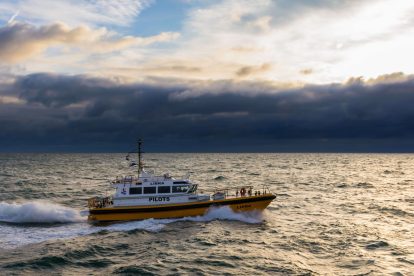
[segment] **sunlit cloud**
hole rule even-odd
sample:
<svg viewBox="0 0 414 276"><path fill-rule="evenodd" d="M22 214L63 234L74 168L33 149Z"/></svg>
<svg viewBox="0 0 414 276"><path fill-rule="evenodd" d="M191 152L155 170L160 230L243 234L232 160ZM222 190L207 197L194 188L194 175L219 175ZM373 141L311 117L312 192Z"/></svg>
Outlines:
<svg viewBox="0 0 414 276"><path fill-rule="evenodd" d="M227 79L241 76L233 72L246 72L240 68L259 68L264 64L272 64L271 69L263 71L259 74L244 74L248 79L257 80L263 79L281 81L295 81L325 83L335 81L343 81L354 75L371 77L393 71L398 71L398 65L403 67L403 71L410 72L414 70L414 65L405 58L411 54L409 48L414 47L413 32L413 23L408 19L414 6L410 1L381 1L335 2L322 1L322 5L296 5L294 9L288 4L282 5L278 2L268 1L224 1L199 9L192 10L184 26L183 34L176 47L165 54L159 53L154 57L150 55L143 64L158 64L163 62L172 63L176 60L178 64L193 68L196 64L203 69L188 75L189 78L211 79ZM170 73L171 78L177 76ZM279 17L288 18L284 20Z"/></svg>
<svg viewBox="0 0 414 276"><path fill-rule="evenodd" d="M24 66L26 74L41 71L74 74L87 74L110 78L117 77L135 81L147 78L175 78L193 80L236 80L267 81L296 84L342 82L353 76L369 78L388 73L401 71L409 73L414 71L414 65L408 58L414 45L414 21L410 18L414 8L414 2L402 0L342 1L319 0L315 1L281 1L259 0L254 2L245 0L209 1L192 1L182 20L181 29L173 32L160 31L148 37L132 35L147 26L133 24L134 20L153 6L163 4L159 1L58 1L25 0L18 3L7 1L0 3L0 15L6 22L13 16L12 22L1 27L2 32L13 29L20 35L1 40L3 50L2 61ZM45 36L38 34L48 28L60 29L60 34ZM44 12L51 9L57 13ZM63 23L55 23L56 19Z"/></svg>
<svg viewBox="0 0 414 276"><path fill-rule="evenodd" d="M178 33L163 33L149 37L138 37L128 36L120 37L104 28L92 29L86 26L71 28L62 23L56 23L38 27L25 23L14 22L0 28L0 59L2 63L7 62L11 63L21 61L41 53L47 49L54 46L68 46L77 48L86 53L105 53L115 51L134 46L147 46L157 42L163 42L172 40L178 37Z"/></svg>
<svg viewBox="0 0 414 276"><path fill-rule="evenodd" d="M239 77L245 77L249 76L253 74L256 74L264 72L271 70L271 65L267 63L265 63L259 66L244 66L237 70L236 75Z"/></svg>

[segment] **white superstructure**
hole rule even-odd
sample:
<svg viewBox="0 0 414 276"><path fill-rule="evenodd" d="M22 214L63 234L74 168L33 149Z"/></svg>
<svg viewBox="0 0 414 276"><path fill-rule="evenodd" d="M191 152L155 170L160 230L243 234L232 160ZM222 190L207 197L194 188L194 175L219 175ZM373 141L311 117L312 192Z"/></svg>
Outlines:
<svg viewBox="0 0 414 276"><path fill-rule="evenodd" d="M110 185L116 189L111 201L115 207L122 206L156 205L163 204L182 203L198 201L206 201L210 200L210 196L197 193L198 185L193 183L189 180L189 176L179 179L173 178L168 173L161 176L157 176L152 173L147 172L142 169L138 177L134 176L128 176L117 178Z"/></svg>

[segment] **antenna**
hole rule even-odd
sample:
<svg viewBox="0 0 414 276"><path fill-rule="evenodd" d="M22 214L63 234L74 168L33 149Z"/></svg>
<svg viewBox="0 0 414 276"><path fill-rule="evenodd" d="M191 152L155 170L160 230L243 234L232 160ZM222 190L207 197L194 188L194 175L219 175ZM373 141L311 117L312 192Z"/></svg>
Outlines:
<svg viewBox="0 0 414 276"><path fill-rule="evenodd" d="M141 146L143 142L142 138L138 139L138 152L137 150L138 154L138 178L143 170L143 165L141 161L142 154L143 152L141 150Z"/></svg>

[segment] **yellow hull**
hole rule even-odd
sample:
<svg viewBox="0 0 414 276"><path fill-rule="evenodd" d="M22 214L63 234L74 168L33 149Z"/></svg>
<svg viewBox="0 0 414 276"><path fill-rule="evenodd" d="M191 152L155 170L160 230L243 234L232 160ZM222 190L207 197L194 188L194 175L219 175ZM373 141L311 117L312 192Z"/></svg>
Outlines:
<svg viewBox="0 0 414 276"><path fill-rule="evenodd" d="M198 202L178 204L168 204L142 207L142 206L121 207L103 208L91 208L89 217L87 218L91 221L117 221L140 220L152 218L160 219L169 218L175 218L204 215L210 207L216 207L227 206L236 212L242 212L258 210L264 210L276 196L272 194L264 194L266 195L244 197L224 199L222 200L212 200L205 202Z"/></svg>

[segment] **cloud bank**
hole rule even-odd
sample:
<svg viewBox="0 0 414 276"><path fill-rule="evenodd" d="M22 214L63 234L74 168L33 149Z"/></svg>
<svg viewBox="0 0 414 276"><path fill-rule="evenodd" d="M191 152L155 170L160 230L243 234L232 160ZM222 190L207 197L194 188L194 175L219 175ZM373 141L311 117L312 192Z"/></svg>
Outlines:
<svg viewBox="0 0 414 276"><path fill-rule="evenodd" d="M109 145L116 146L130 144L136 137L140 136L161 145L175 141L186 141L191 149L202 151L203 146L213 145L220 141L225 144L264 143L268 150L288 141L334 141L387 139L391 141L414 138L414 111L411 104L414 100L414 76L397 73L365 81L355 78L344 84L318 85L307 85L301 88L287 89L267 83L220 81L187 82L159 79L140 83L128 84L80 75L72 76L45 74L34 74L16 78L15 82L4 86L1 94L7 101L0 101L0 140L9 146L35 142L39 145L65 145L72 148L78 145Z"/></svg>

